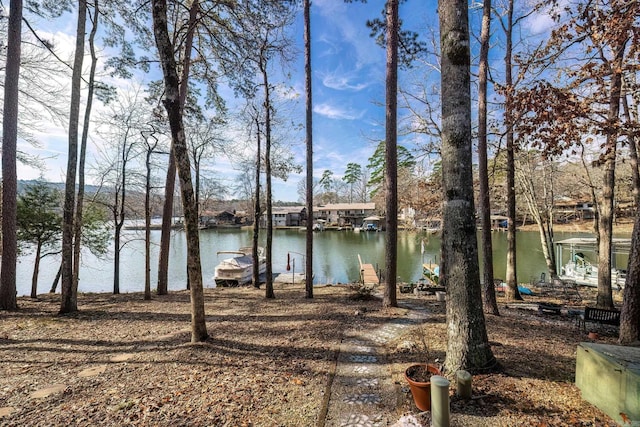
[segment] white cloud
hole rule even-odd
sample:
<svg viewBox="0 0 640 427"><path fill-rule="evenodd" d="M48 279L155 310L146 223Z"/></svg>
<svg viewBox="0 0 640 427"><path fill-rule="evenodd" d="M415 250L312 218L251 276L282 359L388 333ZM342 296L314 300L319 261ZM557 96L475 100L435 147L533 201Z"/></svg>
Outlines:
<svg viewBox="0 0 640 427"><path fill-rule="evenodd" d="M321 76L322 78L323 85L329 88L337 90L343 90L360 91L368 87L372 82L361 82L363 78L347 74L328 73ZM354 81L359 81L359 83L351 83Z"/></svg>
<svg viewBox="0 0 640 427"><path fill-rule="evenodd" d="M316 113L331 119L354 120L360 119L364 116L364 112L360 112L358 113L350 111L337 107L330 105L327 103L324 103L315 105L313 111Z"/></svg>
<svg viewBox="0 0 640 427"><path fill-rule="evenodd" d="M556 24L549 13L551 9L546 8L540 11L532 13L526 20L524 24L530 33L534 35L543 35L550 32ZM570 7L568 0L559 0L555 10L563 11L565 7ZM531 0L524 5L525 9L535 7L535 3Z"/></svg>
<svg viewBox="0 0 640 427"><path fill-rule="evenodd" d="M537 14L527 19L527 25L529 30L534 34L548 33L555 24L552 18L547 14Z"/></svg>

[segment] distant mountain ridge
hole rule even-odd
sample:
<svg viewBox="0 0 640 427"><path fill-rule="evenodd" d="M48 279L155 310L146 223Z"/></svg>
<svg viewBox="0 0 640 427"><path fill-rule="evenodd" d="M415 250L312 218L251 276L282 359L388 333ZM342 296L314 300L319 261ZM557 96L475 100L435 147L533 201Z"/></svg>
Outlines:
<svg viewBox="0 0 640 427"><path fill-rule="evenodd" d="M65 189L65 183L61 182L52 182L34 179L35 180L18 180L17 186L17 190L18 194L22 194L26 188L40 182L45 182L49 186L58 190L63 193ZM85 193L90 194L94 194L99 191L100 187L95 185L85 185Z"/></svg>

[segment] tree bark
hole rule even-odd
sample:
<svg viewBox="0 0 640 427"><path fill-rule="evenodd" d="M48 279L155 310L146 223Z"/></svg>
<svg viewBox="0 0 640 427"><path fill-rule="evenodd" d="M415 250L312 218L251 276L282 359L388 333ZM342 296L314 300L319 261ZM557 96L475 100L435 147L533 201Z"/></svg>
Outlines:
<svg viewBox="0 0 640 427"><path fill-rule="evenodd" d="M114 266L113 289L113 294L116 295L120 293L120 286L119 288L120 280L120 257L121 249L120 240L122 225L122 223L118 222L117 215L116 213L114 220L115 220L114 243ZM117 210L117 204L116 207Z"/></svg>
<svg viewBox="0 0 640 427"><path fill-rule="evenodd" d="M261 132L259 118L259 113L256 109L256 115L255 120L256 126L257 148L256 152L255 181L255 193L254 216L253 234L252 239L253 249L252 253L253 265L253 284L255 288L260 288L259 256L258 250L259 246L259 223L261 215L260 196L260 184L261 162Z"/></svg>
<svg viewBox="0 0 640 427"><path fill-rule="evenodd" d="M174 148L172 142L170 151L165 184L165 196L163 209L158 274L157 295L166 295L168 292L168 270L171 232L171 228L173 217L173 206L175 190L176 170L176 164ZM199 10L199 0L195 0L191 3L187 35L185 41L185 48L183 62L182 80L180 83L180 107L184 109L188 87L188 80L191 61L191 53L196 21Z"/></svg>
<svg viewBox="0 0 640 427"><path fill-rule="evenodd" d="M39 241L37 244L32 277L31 292L30 297L35 299L37 296L37 290L39 270L40 261L41 261L42 242Z"/></svg>
<svg viewBox="0 0 640 427"><path fill-rule="evenodd" d="M484 311L488 314L499 315L499 311L496 298L494 283L492 239L491 224L491 211L489 189L487 145L487 92L488 58L490 36L491 14L491 0L484 0L481 34L480 39L481 44L479 64L478 91L478 158L480 217L482 227L481 236L483 252L483 279Z"/></svg>
<svg viewBox="0 0 640 427"><path fill-rule="evenodd" d="M275 298L273 283L272 248L273 230L272 207L272 187L271 164L271 108L270 91L268 75L266 67L266 59L264 55L265 51L260 53L259 67L263 77L264 93L265 125L265 164L266 186L266 202L267 224L266 233L267 231L266 242L266 274L265 297L269 299Z"/></svg>
<svg viewBox="0 0 640 427"><path fill-rule="evenodd" d="M58 283L60 280L62 270L62 266L61 264L52 283L49 293L55 293L57 288Z"/></svg>
<svg viewBox="0 0 640 427"><path fill-rule="evenodd" d="M636 207L630 252L627 269L627 274L623 296L623 304L621 310L619 337L619 343L623 345L629 344L640 340L640 173L638 169L638 153L636 139L634 135L629 135L628 139L630 155L630 162L632 173L634 198ZM633 120L637 120L637 114L631 116L629 107L627 102L626 95L622 95L622 99L626 121L630 124Z"/></svg>
<svg viewBox="0 0 640 427"><path fill-rule="evenodd" d="M178 175L180 180L181 192L185 221L185 228L187 244L187 267L190 284L192 325L191 342L205 341L208 337L205 320L204 299L200 255L197 207L195 203L193 187L191 180L191 171L182 117L182 110L180 98L179 81L173 47L168 36L167 13L166 0L152 0L153 28L163 72L165 85L165 98L163 102L168 116Z"/></svg>
<svg viewBox="0 0 640 427"><path fill-rule="evenodd" d="M94 0L94 11L93 22L89 38L89 44L91 55L91 63L89 77L87 98L83 123L82 135L80 145L80 153L78 167L78 190L75 215L74 228L73 259L73 286L77 290L79 284L80 254L82 246L83 211L85 188L85 175L86 149L89 131L94 89L95 75L97 64L97 57L95 49L95 38L98 28L100 12L99 5L99 0Z"/></svg>
<svg viewBox="0 0 640 427"><path fill-rule="evenodd" d="M615 183L615 162L616 158L618 133L613 129L607 129L604 159L604 170L601 197L599 205L598 230L599 237L598 246L598 291L596 299L596 306L604 308L614 308L611 281L611 254L613 230L613 203ZM619 120L621 90L622 86L622 73L626 40L617 47L615 59L611 65L612 74L609 100L608 123L614 124Z"/></svg>
<svg viewBox="0 0 640 427"><path fill-rule="evenodd" d="M153 151L152 147L148 145L145 162L146 173L145 180L145 233L145 275L144 300L151 300L151 283L150 285L151 277L151 264L150 260L151 256L151 203L150 199L151 195L151 158Z"/></svg>
<svg viewBox="0 0 640 427"><path fill-rule="evenodd" d="M447 291L447 320L448 342L445 364L446 372L453 372L462 369L472 372L485 371L494 367L496 362L489 345L481 299L473 190L471 139L470 63L468 17L468 6L466 0L440 0L439 5L441 59L442 63L441 79L442 95L442 166L444 199L443 207L442 256L442 271L441 280Z"/></svg>
<svg viewBox="0 0 640 427"><path fill-rule="evenodd" d="M75 183L76 179L78 152L78 140L80 105L82 70L84 55L86 19L87 9L86 0L79 0L75 49L71 89L71 100L69 120L68 147L68 153L65 189L65 196L63 212L62 261L62 281L61 290L62 294L60 314L77 312L77 286L73 279L73 230L75 214L74 210L76 189Z"/></svg>
<svg viewBox="0 0 640 427"><path fill-rule="evenodd" d="M7 54L4 87L3 114L2 155L2 248L0 275L0 309L7 310L17 310L16 283L17 241L17 174L16 167L19 82L21 51L22 0L11 0L8 27Z"/></svg>
<svg viewBox="0 0 640 427"><path fill-rule="evenodd" d="M383 300L383 307L397 307L397 234L398 224L397 167L397 94L398 44L399 21L398 14L399 5L398 0L388 0L386 14L387 21L386 28L386 109L385 132L385 155L386 219L385 259L386 273L386 283Z"/></svg>
<svg viewBox="0 0 640 427"><path fill-rule="evenodd" d="M306 298L313 298L313 189L313 139L312 110L313 106L312 99L311 45L310 8L310 0L303 0L304 14L304 36L305 58L305 83L306 105L305 115L306 121L306 208L307 212L306 237L305 282L305 294Z"/></svg>
<svg viewBox="0 0 640 427"><path fill-rule="evenodd" d="M174 153L173 147L171 147L169 157L165 182L165 193L161 229L161 236L159 254L159 258L157 292L158 295L166 295L168 292L168 271L170 244L171 229L173 216L173 205L175 189L176 169Z"/></svg>
<svg viewBox="0 0 640 427"><path fill-rule="evenodd" d="M513 94L514 90L512 73L513 73L512 61L513 29L513 18L514 0L509 0L508 5L506 33L505 66L505 113L507 164L506 178L507 184L507 215L508 219L507 230L507 253L505 279L507 284L506 292L505 293L508 300L522 300L518 287L516 255L516 205L515 182L515 151L513 113Z"/></svg>

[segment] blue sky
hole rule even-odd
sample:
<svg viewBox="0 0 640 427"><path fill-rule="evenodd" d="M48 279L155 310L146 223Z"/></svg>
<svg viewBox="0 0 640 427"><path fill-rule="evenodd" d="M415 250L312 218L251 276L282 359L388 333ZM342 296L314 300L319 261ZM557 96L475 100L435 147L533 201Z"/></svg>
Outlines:
<svg viewBox="0 0 640 427"><path fill-rule="evenodd" d="M385 2L377 0L363 4L358 2L347 4L339 0L313 0L311 10L314 131L314 176L319 178L325 169L333 170L335 178L340 178L348 162L356 162L365 166L377 143L384 136L384 107L385 52L369 35L366 20L380 17ZM67 131L65 126L50 121L45 123L35 132L42 146L35 148L23 143L19 147L26 152L39 155L46 160L45 178L51 181L62 181L65 177L67 145ZM36 22L36 28L56 40L58 53L64 58L71 58L74 43L75 17L50 22ZM293 28L300 55L291 72L291 80L287 82L300 96L295 119L302 123L304 118L303 31L302 13ZM401 6L401 15L417 32L429 21L436 22L436 6L426 7L432 3L412 0ZM291 176L287 182L274 180L274 200L298 201L297 184L305 176L304 170L302 174ZM304 131L298 135L302 139L292 144L298 164L305 165ZM36 179L41 172L26 167L19 167L19 179ZM214 166L220 177L238 173L221 162ZM125 87L131 82L111 80L116 86ZM94 117L100 113L95 109Z"/></svg>
<svg viewBox="0 0 640 427"><path fill-rule="evenodd" d="M384 98L386 54L384 49L376 44L365 24L367 20L380 18L385 1L370 1L366 4L356 2L348 4L338 0L314 0L311 7L312 57L314 176L319 178L326 169L333 171L335 179L341 177L348 163L355 162L365 167L376 146L384 137ZM433 2L411 0L401 6L400 14L407 27L417 31L423 31L427 24L437 22L436 8ZM276 192L276 197L285 200L286 194L295 195L293 200L297 199L297 183L304 177L304 173L298 176L294 176L286 183L278 182L278 187L285 190L285 196L279 196L280 192ZM301 54L298 62L294 85L304 95L303 58ZM303 21L300 15L295 28L302 53ZM304 165L304 146L295 148L300 162ZM300 108L304 108L302 97Z"/></svg>
<svg viewBox="0 0 640 427"><path fill-rule="evenodd" d="M347 4L340 0L313 0L311 11L312 43L314 176L320 178L325 169L333 171L335 178L340 179L348 162L356 162L365 167L378 142L384 138L384 106L385 52L371 37L365 24L367 20L381 17L384 0L374 0L364 4L357 2ZM41 142L41 147L35 148L22 143L20 149L46 158L47 170L44 177L51 181L64 181L66 165L67 129L58 123L49 121L40 126L35 135ZM400 5L400 16L406 28L428 36L429 31L437 29L436 3L432 1L411 0ZM300 56L291 71L291 79L287 82L300 96L292 119L304 124L304 83L303 30L302 13L300 13L293 29ZM43 21L34 26L57 40L58 53L64 58L71 58L74 43L75 17L50 23ZM304 171L300 174L292 175L286 182L274 179L274 200L298 201L297 185L306 176ZM217 176L225 182L232 182L238 171L221 159L213 167ZM291 142L296 161L305 166L304 131L294 136ZM39 175L39 171L19 166L19 179L33 179ZM400 136L399 143L411 149L416 143L416 135ZM130 87L131 82L111 78L110 83L122 88ZM400 72L401 85L410 74ZM97 109L94 117L101 112Z"/></svg>

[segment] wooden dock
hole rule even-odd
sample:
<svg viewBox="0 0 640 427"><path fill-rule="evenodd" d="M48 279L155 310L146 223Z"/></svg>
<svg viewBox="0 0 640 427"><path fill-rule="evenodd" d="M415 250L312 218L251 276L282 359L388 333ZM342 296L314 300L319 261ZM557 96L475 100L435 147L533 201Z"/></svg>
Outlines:
<svg viewBox="0 0 640 427"><path fill-rule="evenodd" d="M359 254L358 255L358 259L360 267L360 279L363 285L368 286L379 285L379 279L375 269L372 264L364 264Z"/></svg>

